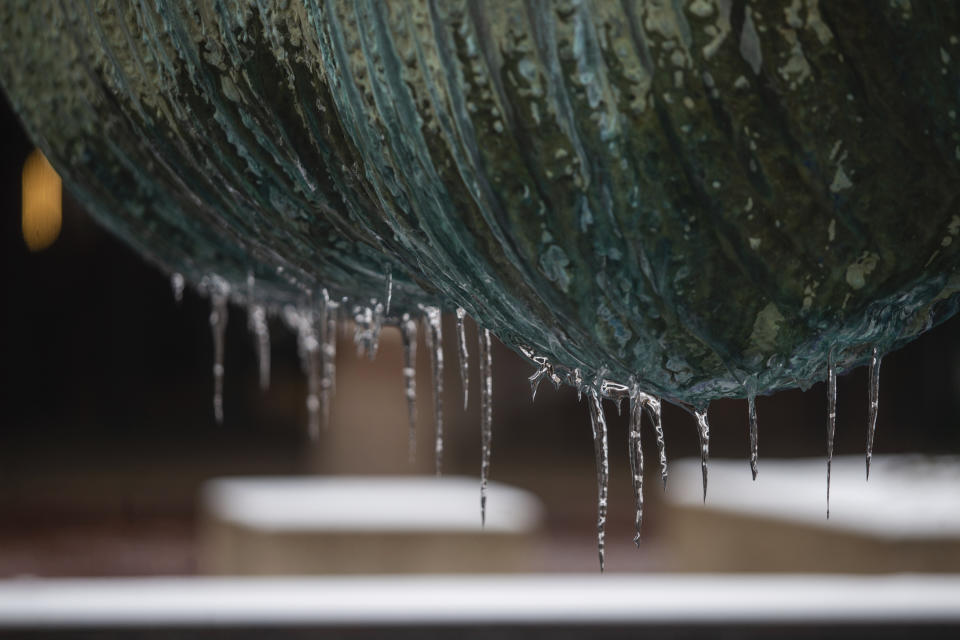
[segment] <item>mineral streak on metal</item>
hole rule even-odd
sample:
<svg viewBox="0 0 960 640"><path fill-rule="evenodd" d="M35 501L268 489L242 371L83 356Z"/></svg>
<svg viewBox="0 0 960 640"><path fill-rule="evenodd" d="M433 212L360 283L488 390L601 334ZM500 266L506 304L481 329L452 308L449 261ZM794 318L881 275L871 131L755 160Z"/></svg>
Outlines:
<svg viewBox="0 0 960 640"><path fill-rule="evenodd" d="M259 383L261 390L266 391L270 384L270 335L266 309L263 305L256 302L255 289L255 277L251 271L247 276L248 329L254 337L259 371Z"/></svg>
<svg viewBox="0 0 960 640"><path fill-rule="evenodd" d="M605 527L607 516L609 472L609 459L607 427L599 393L597 386L593 385L588 390L589 409L594 445L598 494L598 506L597 529L598 553L601 573L604 569L605 557Z"/></svg>
<svg viewBox="0 0 960 640"><path fill-rule="evenodd" d="M869 480L870 471L874 439L878 412L879 394L879 379L881 362L882 358L879 353L879 346L874 346L872 350L871 359L869 369L869 387L868 428L866 454L866 479Z"/></svg>
<svg viewBox="0 0 960 640"><path fill-rule="evenodd" d="M211 308L209 318L213 339L214 353L213 376L214 385L213 400L214 415L217 423L222 425L223 419L223 393L225 334L228 318L228 302L230 290L229 283L224 279L216 275L208 276L204 287L210 295Z"/></svg>
<svg viewBox="0 0 960 640"><path fill-rule="evenodd" d="M408 418L408 457L411 464L415 462L416 448L416 365L417 343L417 322L410 314L406 313L402 316L400 326L403 349L403 375Z"/></svg>
<svg viewBox="0 0 960 640"><path fill-rule="evenodd" d="M179 304L182 302L185 285L185 280L183 275L178 272L174 272L170 278L170 282L175 302Z"/></svg>
<svg viewBox="0 0 960 640"><path fill-rule="evenodd" d="M422 307L425 314L426 325L425 330L427 345L431 355L431 369L433 388L435 431L435 460L436 474L441 476L442 470L443 448L443 365L442 332L442 318L440 308L431 306Z"/></svg>
<svg viewBox="0 0 960 640"><path fill-rule="evenodd" d="M341 304L332 300L327 290L323 289L322 293L323 299L320 335L322 344L321 348L322 374L320 382L322 413L322 423L324 428L329 427L332 401L336 386L336 366L339 308ZM376 342L373 347L374 352L376 348ZM379 336L379 327L376 334Z"/></svg>
<svg viewBox="0 0 960 640"><path fill-rule="evenodd" d="M466 310L459 306L456 310L456 325L458 344L459 368L461 382L463 394L463 402L464 410L466 410L468 405L469 369L469 353L466 339L465 322Z"/></svg>
<svg viewBox="0 0 960 640"><path fill-rule="evenodd" d="M831 472L835 433L837 389L836 384L836 371L834 359L834 352L832 348L828 353L827 368L827 506L826 517L829 518L829 508L830 490Z"/></svg>
<svg viewBox="0 0 960 640"><path fill-rule="evenodd" d="M697 424L700 447L700 453L702 474L703 492L703 499L705 503L707 493L709 452L710 430L708 419L708 410L705 408L701 410L695 410L694 414Z"/></svg>
<svg viewBox="0 0 960 640"><path fill-rule="evenodd" d="M487 495L487 486L490 464L492 436L492 423L493 415L492 410L493 388L492 349L491 331L484 328L479 330L479 357L481 392L480 398L481 432L481 521L483 527L485 522Z"/></svg>
<svg viewBox="0 0 960 640"><path fill-rule="evenodd" d="M628 441L628 447L632 484L636 508L635 519L635 533L634 542L639 547L641 536L643 513L643 484L644 462L641 438L641 429L643 406L640 389L634 384L631 389L629 402L630 406Z"/></svg>
<svg viewBox="0 0 960 640"><path fill-rule="evenodd" d="M747 397L748 409L749 432L750 448L750 466L753 480L756 480L758 473L758 428L755 398L754 393L750 392Z"/></svg>

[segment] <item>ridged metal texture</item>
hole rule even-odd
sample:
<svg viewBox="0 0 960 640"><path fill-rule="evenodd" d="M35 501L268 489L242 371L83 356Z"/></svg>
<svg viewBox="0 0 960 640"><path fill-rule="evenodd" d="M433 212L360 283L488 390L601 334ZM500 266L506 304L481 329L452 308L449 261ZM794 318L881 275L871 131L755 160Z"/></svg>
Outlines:
<svg viewBox="0 0 960 640"><path fill-rule="evenodd" d="M598 372L625 382L632 376L649 392L698 405L713 397L744 396L744 383L762 392L823 380L828 349L834 348L840 370L865 361L874 345L889 351L955 312L960 218L960 130L957 125L960 3L941 1L818 2L814 0L423 1L13 0L0 5L0 81L15 109L76 196L97 218L150 259L195 283L212 272L242 288L250 270L266 303L301 302L320 287L359 300L384 297L386 272L392 273L395 313L422 303L461 306L508 345L527 348L592 380Z"/></svg>

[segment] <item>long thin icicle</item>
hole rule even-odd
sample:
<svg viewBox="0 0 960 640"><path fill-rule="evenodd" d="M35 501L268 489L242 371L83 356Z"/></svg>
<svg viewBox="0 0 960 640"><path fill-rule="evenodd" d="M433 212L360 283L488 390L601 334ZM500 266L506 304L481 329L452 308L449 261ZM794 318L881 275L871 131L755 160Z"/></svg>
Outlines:
<svg viewBox="0 0 960 640"><path fill-rule="evenodd" d="M307 389L306 406L308 414L308 435L313 440L318 440L320 431L320 371L321 367L320 342L317 337L314 317L311 310L301 311L289 305L284 308L283 317L288 326L296 332L298 352L302 370L307 377Z"/></svg>
<svg viewBox="0 0 960 640"><path fill-rule="evenodd" d="M401 319L401 331L403 347L403 373L408 416L408 456L411 464L415 461L416 449L416 363L417 341L417 322L406 312Z"/></svg>
<svg viewBox="0 0 960 640"><path fill-rule="evenodd" d="M830 509L829 508L830 490L831 472L834 443L836 416L836 404L837 396L835 362L832 349L828 353L827 374L827 403L828 407L827 424L827 507L826 516L829 520Z"/></svg>
<svg viewBox="0 0 960 640"><path fill-rule="evenodd" d="M367 350L368 356L370 360L374 360L378 351L379 341L384 319L384 308L382 303L371 300L373 306L372 323L370 331L370 339L369 346Z"/></svg>
<svg viewBox="0 0 960 640"><path fill-rule="evenodd" d="M589 390L589 407L595 452L598 493L598 508L597 529L598 551L601 573L604 569L605 559L605 527L607 515L609 472L609 457L607 431L607 427L600 397L596 386L591 386Z"/></svg>
<svg viewBox="0 0 960 640"><path fill-rule="evenodd" d="M458 344L459 364L459 369L463 395L463 406L466 411L468 404L469 372L469 353L466 339L465 324L464 320L466 315L465 309L458 307L456 310L456 324Z"/></svg>
<svg viewBox="0 0 960 640"><path fill-rule="evenodd" d="M435 460L436 474L441 476L442 470L443 446L443 377L442 318L440 308L429 306L423 308L427 322L426 331L427 344L431 354L431 367L433 386L435 426Z"/></svg>
<svg viewBox="0 0 960 640"><path fill-rule="evenodd" d="M694 414L697 422L698 432L700 447L700 453L702 473L703 493L703 500L706 500L708 480L709 446L710 435L709 431L708 410L705 408L701 410L695 410Z"/></svg>
<svg viewBox="0 0 960 640"><path fill-rule="evenodd" d="M170 283L175 302L179 305L182 301L185 286L185 281L184 276L180 273L176 272L171 275Z"/></svg>
<svg viewBox="0 0 960 640"><path fill-rule="evenodd" d="M868 428L866 454L866 479L869 480L870 471L874 439L878 412L879 394L879 378L881 362L881 358L878 346L874 346L872 350L871 360L869 370L869 387Z"/></svg>
<svg viewBox="0 0 960 640"><path fill-rule="evenodd" d="M259 372L259 385L262 390L267 390L270 385L271 362L269 326L265 306L258 304L252 304L248 309L248 328L254 336Z"/></svg>
<svg viewBox="0 0 960 640"><path fill-rule="evenodd" d="M663 487L666 488L668 473L668 466L665 445L665 439L661 416L661 400L653 396L647 396L644 403L644 407L648 412L655 431L658 450L660 471Z"/></svg>
<svg viewBox="0 0 960 640"><path fill-rule="evenodd" d="M389 316L391 308L393 288L393 279L392 266L388 265L386 274L387 284L384 312L384 316Z"/></svg>
<svg viewBox="0 0 960 640"><path fill-rule="evenodd" d="M255 303L255 278L252 272L247 275L248 329L254 337L259 371L259 382L261 390L268 390L270 383L270 339L266 308L261 304Z"/></svg>
<svg viewBox="0 0 960 640"><path fill-rule="evenodd" d="M322 391L322 350L317 335L319 327L315 325L315 321L312 311L302 323L302 330L306 333L302 336L303 344L303 367L307 376L307 395L306 404L308 412L308 435L312 441L317 441L320 435L322 415L325 410L324 395Z"/></svg>
<svg viewBox="0 0 960 640"><path fill-rule="evenodd" d="M371 306L355 306L354 311L354 339L358 356L366 356L371 360L375 359L382 320L382 305L371 300Z"/></svg>
<svg viewBox="0 0 960 640"><path fill-rule="evenodd" d="M228 318L228 302L230 287L226 280L215 275L210 277L207 285L210 294L211 306L209 320L212 331L214 351L213 377L214 381L213 404L215 421L219 424L223 424L223 394L225 334Z"/></svg>
<svg viewBox="0 0 960 640"><path fill-rule="evenodd" d="M757 480L758 470L758 425L756 409L755 395L753 391L750 391L747 396L750 446L750 466L753 480Z"/></svg>
<svg viewBox="0 0 960 640"><path fill-rule="evenodd" d="M635 532L634 541L638 548L640 544L643 513L643 484L644 462L641 439L641 430L643 403L639 390L635 384L630 390L630 417L628 437L628 449L632 483L636 508L635 517Z"/></svg>
<svg viewBox="0 0 960 640"><path fill-rule="evenodd" d="M481 391L480 400L481 426L481 524L485 526L487 491L491 454L492 432L492 400L493 388L492 347L491 332L487 329L480 329L479 334L479 356Z"/></svg>
<svg viewBox="0 0 960 640"><path fill-rule="evenodd" d="M324 289L321 325L319 333L321 340L321 361L322 373L320 381L320 397L322 412L322 428L329 428L332 399L335 387L339 304L331 299L326 289Z"/></svg>

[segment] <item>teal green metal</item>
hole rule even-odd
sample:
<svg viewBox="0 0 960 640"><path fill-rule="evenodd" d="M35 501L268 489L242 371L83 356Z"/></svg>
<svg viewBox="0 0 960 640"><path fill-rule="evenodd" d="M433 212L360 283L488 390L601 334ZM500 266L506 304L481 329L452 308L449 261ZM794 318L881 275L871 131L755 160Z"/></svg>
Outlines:
<svg viewBox="0 0 960 640"><path fill-rule="evenodd" d="M360 301L385 297L386 273L392 273L395 312L427 304L463 308L507 344L592 378L634 379L650 393L693 404L807 384L825 378L827 354L833 348L841 371L910 340L957 310L960 217L959 6L956 2L854 2L706 0L543 1L217 0L88 1L12 0L0 6L0 83L28 130L90 213L149 259L195 283L212 272L240 286L252 271L259 297L270 304L303 303L320 288Z"/></svg>

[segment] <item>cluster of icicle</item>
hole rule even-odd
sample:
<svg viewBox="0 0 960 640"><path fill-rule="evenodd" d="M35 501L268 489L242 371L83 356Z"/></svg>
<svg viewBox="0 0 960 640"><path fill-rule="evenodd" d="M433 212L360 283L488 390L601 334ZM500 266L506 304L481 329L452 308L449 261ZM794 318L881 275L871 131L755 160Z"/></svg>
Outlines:
<svg viewBox="0 0 960 640"><path fill-rule="evenodd" d="M664 433L661 417L661 399L642 390L633 378L625 384L605 379L603 369L589 382L579 369L551 363L546 357L538 355L530 348L520 347L521 351L537 368L529 378L533 400L542 381L548 378L558 390L562 383L574 387L580 400L587 396L594 445L598 498L597 537L600 571L605 567L605 528L608 502L609 458L607 424L601 401L605 398L614 402L619 415L624 399L629 401L628 451L635 508L635 526L634 543L640 544L644 502L643 492L644 458L641 440L642 414L647 413L654 429L658 451L660 476L665 489L668 475ZM866 475L868 480L878 411L880 357L879 346L872 349L869 367L869 394L866 457ZM832 463L836 416L836 367L832 350L827 363L827 515L829 519L830 474ZM679 401L671 401L692 415L695 421L699 442L704 502L707 496L710 431L707 406L695 407ZM752 477L756 480L758 472L758 433L755 386L749 381L745 384L748 417L750 448L749 460Z"/></svg>
<svg viewBox="0 0 960 640"><path fill-rule="evenodd" d="M403 350L403 377L409 425L408 448L411 462L416 455L416 365L418 319L423 325L432 373L435 433L434 451L437 476L441 474L443 459L443 343L441 310L434 306L420 306L420 315L391 315L392 280L388 273L385 303L372 298L368 304L350 304L347 299L333 300L326 289L321 289L317 302L308 293L305 305L287 305L279 312L286 325L297 334L298 353L307 382L308 433L314 441L328 424L335 382L338 327L346 327L352 319L358 355L375 358L383 326L395 326L401 331ZM661 480L665 489L668 473L660 398L643 390L633 378L625 384L606 379L604 369L587 381L580 370L553 363L522 345L520 350L537 368L529 378L533 400L542 381L547 378L558 390L563 383L574 388L580 401L587 396L594 446L598 497L597 536L600 571L604 570L609 471L608 432L602 399L614 401L619 415L624 399L629 402L628 452L635 508L635 544L640 545L644 502L643 492L644 458L641 440L642 415L647 414L655 432ZM216 422L223 422L224 339L232 290L227 280L212 274L201 281L199 290L209 296L211 307L209 319L213 335L214 354L213 375L214 383L213 406ZM481 521L485 525L487 480L489 476L492 434L492 337L489 329L478 329L478 348L480 373L481 457L480 485ZM246 295L233 301L247 304L249 329L255 340L261 389L270 387L270 340L266 307L256 301L254 277L249 275ZM835 354L830 350L827 366L827 518L829 514L830 477L834 444L837 399ZM878 411L881 354L875 345L870 358L866 474L868 480ZM707 406L697 408L682 402L671 401L693 415L699 440L704 501L707 493L710 433ZM468 407L469 353L465 328L466 310L456 308L457 347L464 408ZM754 481L758 473L758 434L755 386L750 379L745 383L750 447L749 465ZM181 274L172 274L171 283L177 302L181 300L185 283Z"/></svg>
<svg viewBox="0 0 960 640"><path fill-rule="evenodd" d="M388 275L385 302L371 299L368 304L350 304L347 298L333 300L327 289L321 287L317 301L309 291L302 305L287 305L277 312L284 322L297 336L298 354L307 383L307 432L312 440L317 440L330 421L330 409L335 387L338 328L349 326L347 320L352 320L358 355L374 359L378 349L380 335L384 326L396 326L401 332L403 348L403 376L408 418L409 459L413 462L416 454L416 364L418 320L422 321L427 347L430 354L434 405L436 474L441 475L443 459L443 340L440 308L422 305L418 316L407 313L391 316L392 280ZM259 366L260 389L268 390L270 382L270 339L267 307L256 300L254 275L249 274L245 293L234 292L227 280L217 275L209 275L200 282L199 291L209 297L211 306L209 318L214 346L213 382L213 407L216 423L223 424L223 407L224 349L229 302L246 305L249 329L254 339ZM487 483L489 474L492 434L492 337L489 329L478 330L478 347L480 374L481 455L480 488L481 524L485 524ZM466 311L458 307L456 317L460 375L463 392L464 409L468 407L469 355L465 326ZM175 272L170 278L176 302L182 301L185 284L183 275Z"/></svg>

